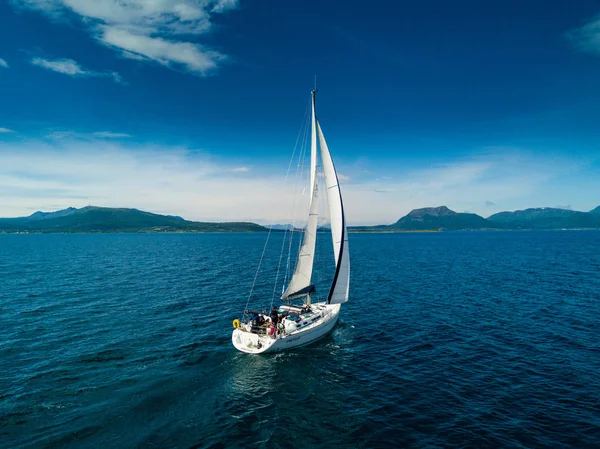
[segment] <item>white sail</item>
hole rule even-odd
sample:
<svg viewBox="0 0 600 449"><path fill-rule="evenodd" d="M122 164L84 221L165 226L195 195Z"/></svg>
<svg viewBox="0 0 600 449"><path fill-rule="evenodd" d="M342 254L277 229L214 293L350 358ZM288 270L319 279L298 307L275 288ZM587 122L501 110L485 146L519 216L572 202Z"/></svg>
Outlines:
<svg viewBox="0 0 600 449"><path fill-rule="evenodd" d="M350 275L350 266L347 233L342 198L337 175L328 147L321 129L320 125L317 120L317 130L325 180L327 191L335 262L336 266L334 277L328 298L328 303L332 304L345 303L348 299Z"/></svg>
<svg viewBox="0 0 600 449"><path fill-rule="evenodd" d="M302 245L299 252L295 270L286 290L282 295L282 299L287 299L298 294L310 293L312 289L311 282L315 251L318 216L318 205L317 172L316 124L315 105L315 95L313 91L312 96L312 116L311 139L311 157L310 180L310 199L309 214Z"/></svg>

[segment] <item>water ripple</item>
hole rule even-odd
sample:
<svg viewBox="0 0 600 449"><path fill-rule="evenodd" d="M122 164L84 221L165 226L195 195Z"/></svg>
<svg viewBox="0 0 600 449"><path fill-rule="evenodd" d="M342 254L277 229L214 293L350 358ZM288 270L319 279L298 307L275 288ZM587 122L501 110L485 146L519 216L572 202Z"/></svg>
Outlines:
<svg viewBox="0 0 600 449"><path fill-rule="evenodd" d="M343 306L342 317L332 334L311 347L273 355L252 357L235 351L230 344L231 320L243 310L265 236L244 234L196 235L0 235L0 323L4 332L0 344L0 448L109 447L313 447L600 447L600 344L597 333L600 306L600 232L467 232L453 234L351 235L353 273L350 302ZM273 293L272 282L261 277L249 305L268 306ZM280 246L278 233L263 262L264 273L275 273ZM330 240L325 239L324 256L316 264L331 264ZM326 291L330 278L318 272L319 291Z"/></svg>

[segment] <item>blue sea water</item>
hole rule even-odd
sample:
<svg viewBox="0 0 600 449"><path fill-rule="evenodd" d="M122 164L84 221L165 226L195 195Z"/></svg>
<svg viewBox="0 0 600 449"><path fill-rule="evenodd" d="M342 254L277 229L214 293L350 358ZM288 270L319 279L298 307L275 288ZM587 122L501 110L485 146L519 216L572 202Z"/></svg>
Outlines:
<svg viewBox="0 0 600 449"><path fill-rule="evenodd" d="M244 309L266 234L79 235L0 235L0 448L163 448L416 447L600 447L600 232L560 232L459 232L420 234L351 234L351 300L342 307L341 320L330 336L308 347L273 355L251 356L237 352L231 344L231 323ZM273 234L251 304L268 307L273 296L272 276L276 271L283 234ZM323 266L331 266L332 256L324 250ZM328 283L327 274L316 280L322 285Z"/></svg>

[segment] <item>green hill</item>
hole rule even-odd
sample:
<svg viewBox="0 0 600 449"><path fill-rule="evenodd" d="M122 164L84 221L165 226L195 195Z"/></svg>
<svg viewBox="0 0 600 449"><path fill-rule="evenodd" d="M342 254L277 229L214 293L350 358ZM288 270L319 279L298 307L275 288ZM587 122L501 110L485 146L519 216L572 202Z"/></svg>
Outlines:
<svg viewBox="0 0 600 449"><path fill-rule="evenodd" d="M487 220L494 223L502 224L507 227L513 229L565 229L588 228L600 228L600 214L594 213L598 208L590 212L584 212L555 208L529 208L531 209L519 210L512 212L503 212L492 215Z"/></svg>
<svg viewBox="0 0 600 449"><path fill-rule="evenodd" d="M491 216L486 219L476 214L468 213L457 213L444 206L415 209L392 225L364 226L349 227L349 231L360 232L390 232L413 231L442 230L508 230L531 229L543 230L560 229L600 229L600 206L589 212L583 212L554 208L535 208L510 212L501 212Z"/></svg>
<svg viewBox="0 0 600 449"><path fill-rule="evenodd" d="M477 229L482 229L492 227L483 217L470 213L457 213L443 206L433 208L425 208L412 210L410 213L400 219L395 223L389 226L390 229L405 230L431 230L435 229L444 230Z"/></svg>
<svg viewBox="0 0 600 449"><path fill-rule="evenodd" d="M180 217L155 214L134 209L120 208L110 208L90 206L79 209L70 208L54 212L37 212L27 217L0 219L0 232L66 233L109 233L132 232L256 232L267 231L264 227L253 223L241 222L212 223L187 221Z"/></svg>

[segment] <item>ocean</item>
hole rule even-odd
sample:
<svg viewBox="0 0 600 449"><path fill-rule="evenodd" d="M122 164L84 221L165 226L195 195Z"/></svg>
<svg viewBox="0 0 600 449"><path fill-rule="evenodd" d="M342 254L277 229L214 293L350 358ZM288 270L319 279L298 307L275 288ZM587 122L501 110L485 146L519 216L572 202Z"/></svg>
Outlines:
<svg viewBox="0 0 600 449"><path fill-rule="evenodd" d="M342 307L340 322L329 336L307 347L272 355L244 355L231 345L232 319L241 317L267 234L0 235L0 448L299 448L560 447L600 448L600 231L486 232L350 234L351 278L350 301ZM282 233L272 233L249 307L267 307L278 298L281 286L273 284L282 247ZM333 264L330 236L322 234L316 278L318 294L326 294ZM287 265L285 244L280 279Z"/></svg>

